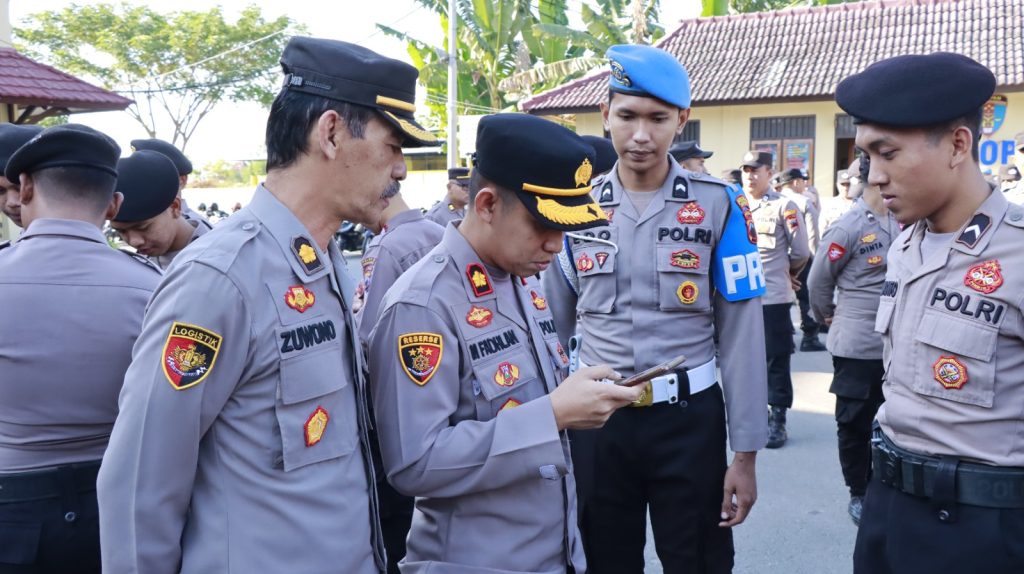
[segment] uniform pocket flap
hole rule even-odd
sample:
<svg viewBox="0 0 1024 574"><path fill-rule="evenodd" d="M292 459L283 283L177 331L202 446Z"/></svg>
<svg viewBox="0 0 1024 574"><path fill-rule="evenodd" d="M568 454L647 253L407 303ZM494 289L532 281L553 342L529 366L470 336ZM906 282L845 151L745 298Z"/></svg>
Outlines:
<svg viewBox="0 0 1024 574"><path fill-rule="evenodd" d="M882 299L879 304L875 320L874 329L875 332L884 334L888 332L893 314L895 309L895 300L889 299Z"/></svg>
<svg viewBox="0 0 1024 574"><path fill-rule="evenodd" d="M342 348L336 344L328 348L281 361L280 365L281 375L280 392L282 404L293 404L319 397L339 390L348 385L349 371Z"/></svg>
<svg viewBox="0 0 1024 574"><path fill-rule="evenodd" d="M926 310L914 336L917 341L960 355L987 362L991 360L997 345L998 328L981 324L949 314Z"/></svg>
<svg viewBox="0 0 1024 574"><path fill-rule="evenodd" d="M491 401L503 396L537 378L535 362L533 357L520 354L516 354L505 357L496 358L474 365L473 370L481 392L486 400Z"/></svg>

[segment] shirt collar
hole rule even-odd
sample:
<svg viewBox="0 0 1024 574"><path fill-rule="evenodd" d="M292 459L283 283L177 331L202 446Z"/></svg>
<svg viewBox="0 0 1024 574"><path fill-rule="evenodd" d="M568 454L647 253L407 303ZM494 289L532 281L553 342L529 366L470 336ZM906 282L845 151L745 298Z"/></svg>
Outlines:
<svg viewBox="0 0 1024 574"><path fill-rule="evenodd" d="M19 238L19 241L36 236L65 236L88 240L106 244L106 239L101 230L91 223L78 220L47 218L41 218L33 221Z"/></svg>
<svg viewBox="0 0 1024 574"><path fill-rule="evenodd" d="M275 240L297 276L308 282L321 278L330 272L331 264L329 259L316 243L308 230L288 208L282 203L261 183L257 187L252 199L247 208L262 224Z"/></svg>

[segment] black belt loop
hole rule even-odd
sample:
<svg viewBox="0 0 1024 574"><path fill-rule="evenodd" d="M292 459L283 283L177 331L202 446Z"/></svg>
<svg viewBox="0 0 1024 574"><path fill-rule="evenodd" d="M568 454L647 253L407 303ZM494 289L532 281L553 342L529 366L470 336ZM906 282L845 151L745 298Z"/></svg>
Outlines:
<svg viewBox="0 0 1024 574"><path fill-rule="evenodd" d="M674 372L677 376L678 390L678 398L680 403L686 405L681 401L689 401L692 395L687 369L678 369Z"/></svg>
<svg viewBox="0 0 1024 574"><path fill-rule="evenodd" d="M933 509L937 512L938 519L944 523L951 524L957 522L957 497L956 482L957 468L960 462L956 457L946 455L940 457L936 469L931 500Z"/></svg>
<svg viewBox="0 0 1024 574"><path fill-rule="evenodd" d="M77 520L79 508L78 492L75 476L75 469L71 466L62 466L55 469L57 481L61 492L60 496L62 504L62 510L64 513L64 520L69 523L73 523Z"/></svg>

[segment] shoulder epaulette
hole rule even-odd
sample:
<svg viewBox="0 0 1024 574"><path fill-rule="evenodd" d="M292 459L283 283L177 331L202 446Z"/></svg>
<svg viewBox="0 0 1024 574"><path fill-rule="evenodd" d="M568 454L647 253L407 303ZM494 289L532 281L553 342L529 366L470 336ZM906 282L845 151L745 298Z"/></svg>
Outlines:
<svg viewBox="0 0 1024 574"><path fill-rule="evenodd" d="M132 251L124 249L118 249L118 251L127 255L136 261L143 264L163 276L163 270L155 263L147 257Z"/></svg>

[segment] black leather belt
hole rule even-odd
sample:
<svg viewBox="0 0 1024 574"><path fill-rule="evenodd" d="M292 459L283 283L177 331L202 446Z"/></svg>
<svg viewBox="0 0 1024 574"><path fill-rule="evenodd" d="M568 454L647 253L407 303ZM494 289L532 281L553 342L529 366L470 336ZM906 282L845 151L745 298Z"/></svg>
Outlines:
<svg viewBox="0 0 1024 574"><path fill-rule="evenodd" d="M1024 468L1000 467L964 462L946 457L941 458L921 455L898 447L877 428L872 443L872 455L873 469L882 483L910 495L925 498L935 498L948 488L951 495L955 491L955 502L967 505L992 508L1009 509L1024 508ZM953 479L953 484L945 485L947 475Z"/></svg>
<svg viewBox="0 0 1024 574"><path fill-rule="evenodd" d="M63 466L49 470L7 474L0 474L0 503L22 502L60 497L66 494L65 485L73 485L76 492L87 492L95 490L100 460Z"/></svg>

